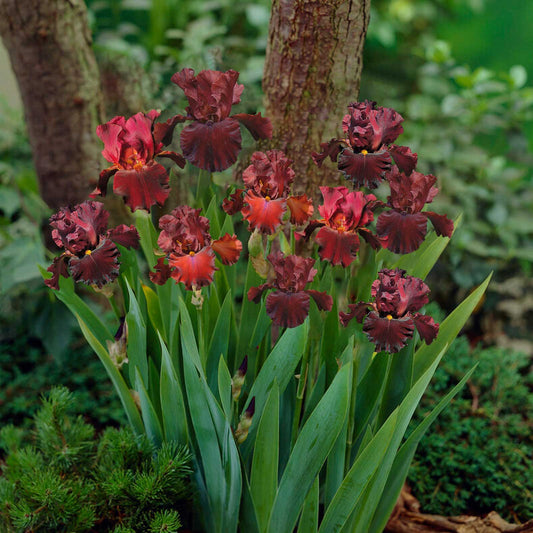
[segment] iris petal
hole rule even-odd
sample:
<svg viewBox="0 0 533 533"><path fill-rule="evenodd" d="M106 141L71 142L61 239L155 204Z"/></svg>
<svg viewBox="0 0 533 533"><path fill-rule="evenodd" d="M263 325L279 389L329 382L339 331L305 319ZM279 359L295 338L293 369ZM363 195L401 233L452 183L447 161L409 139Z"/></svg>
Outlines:
<svg viewBox="0 0 533 533"><path fill-rule="evenodd" d="M123 196L126 204L134 211L138 209L143 209L147 210L155 204L162 206L165 202L169 195L168 174L163 166L154 162L152 162L138 170L120 170L115 174L113 188L115 194Z"/></svg>
<svg viewBox="0 0 533 533"><path fill-rule="evenodd" d="M268 316L272 319L273 323L281 327L287 327L291 328L296 327L303 323L309 312L309 306L310 300L309 295L304 292L291 293L279 291L276 291L269 294L266 299L266 309Z"/></svg>
<svg viewBox="0 0 533 533"><path fill-rule="evenodd" d="M377 351L386 351L391 353L395 353L405 346L408 340L413 334L415 325L412 317L405 317L398 319L383 318L373 311L367 315L363 325L363 329L370 341L374 343Z"/></svg>
<svg viewBox="0 0 533 533"><path fill-rule="evenodd" d="M378 152L365 154L361 153L355 153L351 150L347 148L339 155L338 168L344 173L346 178L352 180L355 187L361 187L376 188L382 180L386 172L390 170L391 166L391 158L388 152L384 150Z"/></svg>
<svg viewBox="0 0 533 533"><path fill-rule="evenodd" d="M183 282L187 290L191 290L193 286L200 287L208 285L212 283L215 270L215 256L213 251L210 247L206 247L194 255L189 255L178 256L175 254L171 254L169 260L169 265L172 269L171 276L178 282Z"/></svg>
<svg viewBox="0 0 533 533"><path fill-rule="evenodd" d="M427 220L423 213L407 214L392 210L380 214L377 221L377 235L382 241L383 246L395 253L402 254L410 253L418 249L425 237L427 232Z"/></svg>
<svg viewBox="0 0 533 533"><path fill-rule="evenodd" d="M198 168L211 171L221 171L230 167L236 160L241 147L241 135L238 121L232 118L227 118L219 122L194 122L183 129L180 138L182 151L185 158Z"/></svg>
<svg viewBox="0 0 533 533"><path fill-rule="evenodd" d="M350 265L356 258L356 254L359 249L360 241L356 233L340 232L328 227L322 227L316 235L316 240L320 246L319 254L321 259L330 261L334 265L340 264L344 267Z"/></svg>
<svg viewBox="0 0 533 533"><path fill-rule="evenodd" d="M113 281L118 277L119 271L119 261L118 263L119 251L115 244L109 239L105 239L100 245L89 253L80 258L74 257L70 259L69 266L72 276L76 282L81 281L88 284L93 284L101 287L105 284Z"/></svg>

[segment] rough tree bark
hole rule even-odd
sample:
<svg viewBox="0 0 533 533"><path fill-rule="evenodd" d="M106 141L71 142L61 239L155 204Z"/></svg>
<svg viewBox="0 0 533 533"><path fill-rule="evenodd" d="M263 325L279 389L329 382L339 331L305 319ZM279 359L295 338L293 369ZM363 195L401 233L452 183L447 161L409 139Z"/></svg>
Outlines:
<svg viewBox="0 0 533 533"><path fill-rule="evenodd" d="M100 148L95 135L96 126L103 120L99 73L92 48L85 3L80 0L0 0L0 34L9 53L13 69L17 78L24 106L26 120L42 197L49 206L55 208L84 201L98 175L100 164Z"/></svg>
<svg viewBox="0 0 533 533"><path fill-rule="evenodd" d="M316 197L319 185L338 182L340 174L332 166L326 164L319 170L310 158L311 152L319 150L320 144L342 133L340 126L348 104L356 100L358 95L362 65L362 52L369 20L370 0L273 0L263 84L266 100L266 115L272 120L274 127L273 146L283 149L294 162L294 168L297 174L296 187Z"/></svg>

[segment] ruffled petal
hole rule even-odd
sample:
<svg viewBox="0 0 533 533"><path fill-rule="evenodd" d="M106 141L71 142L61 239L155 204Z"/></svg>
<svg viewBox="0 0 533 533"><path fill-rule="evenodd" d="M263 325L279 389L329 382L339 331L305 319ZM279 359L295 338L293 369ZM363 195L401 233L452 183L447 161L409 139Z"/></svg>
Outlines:
<svg viewBox="0 0 533 533"><path fill-rule="evenodd" d="M324 200L323 205L319 206L318 209L321 216L328 221L332 219L335 214L339 209L339 206L343 204L343 200L349 193L348 187L337 187L321 186L320 190Z"/></svg>
<svg viewBox="0 0 533 533"><path fill-rule="evenodd" d="M140 112L127 119L124 128L124 145L135 149L142 159L147 162L153 159L156 147L154 142L154 138L152 132L154 120L161 114L157 110L152 110L147 114Z"/></svg>
<svg viewBox="0 0 533 533"><path fill-rule="evenodd" d="M191 290L194 287L200 287L208 285L212 283L215 270L215 256L213 251L210 247L206 247L197 253L180 256L172 253L169 258L169 265L172 270L171 275L173 279L184 284L187 290Z"/></svg>
<svg viewBox="0 0 533 533"><path fill-rule="evenodd" d="M138 209L148 210L155 204L162 206L168 197L169 193L169 180L168 175L164 167L157 163L151 162L150 164L143 167L139 170L120 170L115 174L113 188L115 194L123 196L126 204L134 211Z"/></svg>
<svg viewBox="0 0 533 533"><path fill-rule="evenodd" d="M371 232L371 231L366 228L358 228L358 234L375 250L379 250L382 246L382 240Z"/></svg>
<svg viewBox="0 0 533 533"><path fill-rule="evenodd" d="M224 199L222 205L223 210L229 215L233 215L242 210L244 205L243 196L244 189L237 189L235 192L229 195L229 198Z"/></svg>
<svg viewBox="0 0 533 533"><path fill-rule="evenodd" d="M152 282L158 285L164 285L171 275L171 270L169 265L165 261L165 257L161 257L157 259L157 264L153 267L156 272L149 272L149 277Z"/></svg>
<svg viewBox="0 0 533 533"><path fill-rule="evenodd" d="M119 169L115 167L110 167L105 169L100 172L98 184L96 188L92 192L88 197L93 198L100 196L105 197L107 193L107 185L109 180Z"/></svg>
<svg viewBox="0 0 533 533"><path fill-rule="evenodd" d="M243 218L248 221L250 231L257 229L261 232L267 234L273 234L282 222L282 218L286 210L286 200L282 198L274 200L268 199L257 195L251 191L248 191L244 199L245 206L242 209Z"/></svg>
<svg viewBox="0 0 533 533"><path fill-rule="evenodd" d="M312 200L307 195L303 194L303 195L289 197L287 200L287 205L290 210L291 215L290 220L291 224L298 225L304 224L312 216L314 209Z"/></svg>
<svg viewBox="0 0 533 533"><path fill-rule="evenodd" d="M333 300L331 296L325 292L309 289L304 291L310 296L312 297L317 305L318 309L322 311L330 311L332 307Z"/></svg>
<svg viewBox="0 0 533 533"><path fill-rule="evenodd" d="M395 253L402 254L410 253L418 249L425 237L427 232L427 220L423 213L407 214L392 210L380 214L377 221L377 235L382 241L383 246Z"/></svg>
<svg viewBox="0 0 533 533"><path fill-rule="evenodd" d="M53 274L51 278L44 280L45 285L54 290L59 290L59 276L63 276L65 278L69 278L69 273L67 267L67 260L66 256L62 255L61 256L55 257L52 264L46 269Z"/></svg>
<svg viewBox="0 0 533 533"><path fill-rule="evenodd" d="M254 115L241 113L233 115L231 118L237 119L242 125L246 127L251 134L254 140L263 139L272 139L273 127L271 121L266 117L262 117L260 112Z"/></svg>
<svg viewBox="0 0 533 533"><path fill-rule="evenodd" d="M425 344L431 344L436 337L438 333L439 329L439 324L435 323L433 318L427 315L423 315L418 313L413 316L415 326L419 333L421 338L427 343Z"/></svg>
<svg viewBox="0 0 533 533"><path fill-rule="evenodd" d="M108 232L108 236L114 243L118 244L127 248L133 248L138 249L139 245L140 238L137 230L133 224L129 226L122 224L112 229Z"/></svg>
<svg viewBox="0 0 533 533"><path fill-rule="evenodd" d="M320 246L319 253L321 259L330 261L334 265L342 264L343 268L349 265L356 259L356 255L360 244L358 236L354 233L340 232L334 230L328 227L322 227L316 235L316 240Z"/></svg>
<svg viewBox="0 0 533 533"><path fill-rule="evenodd" d="M242 242L234 235L230 236L228 232L222 237L212 242L212 249L219 255L220 259L224 265L233 265L238 261L242 248Z"/></svg>
<svg viewBox="0 0 533 533"><path fill-rule="evenodd" d="M432 212L426 211L421 214L424 215L430 220L438 236L444 236L449 238L452 236L454 229L454 225L453 221L449 219L446 215L442 215Z"/></svg>
<svg viewBox="0 0 533 533"><path fill-rule="evenodd" d="M389 151L399 169L407 175L411 174L416 167L417 163L417 154L412 152L410 148L406 146L399 146L394 144L389 147Z"/></svg>
<svg viewBox="0 0 533 533"><path fill-rule="evenodd" d="M98 247L93 250L88 250L82 258L74 257L70 259L69 266L72 276L76 282L82 282L100 287L107 283L111 282L118 277L119 271L119 251L115 244L109 239L105 239Z"/></svg>
<svg viewBox="0 0 533 533"><path fill-rule="evenodd" d="M195 122L185 127L181 133L180 139L182 152L185 158L198 168L211 171L221 171L230 167L236 161L241 148L241 136L238 121L230 117L220 122L209 122L203 123Z"/></svg>
<svg viewBox="0 0 533 533"><path fill-rule="evenodd" d="M320 144L321 152L313 152L311 156L316 165L320 167L325 159L328 157L330 158L332 162L337 162L338 155L345 147L342 140L341 142L339 139L331 139L329 142Z"/></svg>
<svg viewBox="0 0 533 533"><path fill-rule="evenodd" d="M125 117L115 117L113 120L105 124L99 125L96 130L97 136L104 142L104 149L102 150L102 154L106 160L117 165L119 163L122 146L122 142L120 138L123 129L122 125L117 124L117 119L122 119L123 122Z"/></svg>
<svg viewBox="0 0 533 533"><path fill-rule="evenodd" d="M179 115L175 115L163 123L155 123L153 127L153 135L156 146L167 146L171 144L174 131L176 125L185 121L186 117Z"/></svg>
<svg viewBox="0 0 533 533"><path fill-rule="evenodd" d="M263 284L262 284L257 287L251 287L248 292L247 295L249 301L253 301L255 303L259 303L260 300L264 291L272 287L270 283L265 283Z"/></svg>
<svg viewBox="0 0 533 533"><path fill-rule="evenodd" d="M362 323L364 318L368 313L368 309L370 304L363 302L359 302L357 303L348 305L349 313L339 312L339 318L341 323L343 327L346 327L350 321L354 318L356 318L357 322Z"/></svg>
<svg viewBox="0 0 533 533"><path fill-rule="evenodd" d="M386 172L390 170L391 166L391 158L388 152L384 150L379 152L363 154L364 153L355 153L349 149L344 149L339 157L338 164L338 168L344 173L346 178L352 180L355 187L361 187L376 188L382 180Z"/></svg>
<svg viewBox="0 0 533 533"><path fill-rule="evenodd" d="M169 158L181 168L184 168L186 161L184 157L180 154L172 151L162 151L157 154L158 157L162 157Z"/></svg>
<svg viewBox="0 0 533 533"><path fill-rule="evenodd" d="M414 330L414 320L410 317L404 317L399 319L391 318L383 318L373 311L369 313L364 321L363 329L370 341L376 345L376 351L386 351L392 353L396 353L407 344L408 339L412 337Z"/></svg>
<svg viewBox="0 0 533 533"><path fill-rule="evenodd" d="M273 323L281 327L285 327L292 328L301 325L305 320L309 312L309 306L310 300L309 295L304 292L289 293L278 291L274 291L267 296L266 301L266 309L268 316L272 319Z"/></svg>

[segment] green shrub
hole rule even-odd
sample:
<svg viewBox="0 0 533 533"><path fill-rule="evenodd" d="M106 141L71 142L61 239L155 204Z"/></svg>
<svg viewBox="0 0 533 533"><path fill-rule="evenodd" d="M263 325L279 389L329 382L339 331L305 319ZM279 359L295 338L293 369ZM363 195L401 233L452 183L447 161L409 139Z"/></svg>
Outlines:
<svg viewBox="0 0 533 533"><path fill-rule="evenodd" d="M510 519L518 518L524 521L533 517L533 441L531 435L531 421L533 417L533 400L529 392L533 383L532 375L527 373L530 362L525 355L498 348L475 349L472 353L465 337L461 337L452 346L437 372L425 398L418 409L418 417L423 416L458 380L477 361L478 367L469 383L453 401L451 407L441 414L419 445L408 479L414 494L420 501L424 512L446 515L456 515L466 513L485 513L494 510Z"/></svg>
<svg viewBox="0 0 533 533"><path fill-rule="evenodd" d="M179 511L186 504L190 490L188 480L190 470L188 465L189 457L185 450L172 444L166 444L156 451L146 438L135 437L129 429L108 428L99 438L95 438L95 430L80 417L71 415L73 395L64 387L52 389L35 418L32 444L21 444L29 441L27 431L7 425L0 432L0 445L7 453L0 483L0 529L9 533L26 531L59 532L176 532L181 525Z"/></svg>

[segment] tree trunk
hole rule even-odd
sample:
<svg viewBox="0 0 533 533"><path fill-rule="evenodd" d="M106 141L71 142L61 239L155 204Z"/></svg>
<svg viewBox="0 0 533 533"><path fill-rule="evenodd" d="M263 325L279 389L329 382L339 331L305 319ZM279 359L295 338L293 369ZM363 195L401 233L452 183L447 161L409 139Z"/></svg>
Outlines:
<svg viewBox="0 0 533 533"><path fill-rule="evenodd" d="M0 34L9 53L13 69L17 78L24 106L26 120L42 197L50 207L57 208L85 200L96 180L100 169L100 147L95 134L96 127L103 119L98 68L91 46L91 36L88 24L86 7L83 0L0 0Z"/></svg>
<svg viewBox="0 0 533 533"><path fill-rule="evenodd" d="M297 175L295 187L316 197L319 185L339 183L339 172L331 165L325 165L319 170L311 159L311 153L319 150L320 144L342 134L341 124L348 104L357 100L362 66L362 52L369 19L370 0L273 0L263 85L266 97L266 115L272 120L274 127L273 146L284 150L294 162L293 167Z"/></svg>

